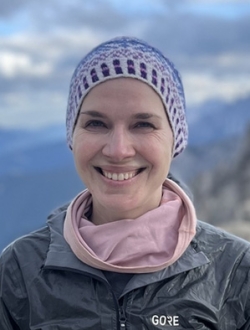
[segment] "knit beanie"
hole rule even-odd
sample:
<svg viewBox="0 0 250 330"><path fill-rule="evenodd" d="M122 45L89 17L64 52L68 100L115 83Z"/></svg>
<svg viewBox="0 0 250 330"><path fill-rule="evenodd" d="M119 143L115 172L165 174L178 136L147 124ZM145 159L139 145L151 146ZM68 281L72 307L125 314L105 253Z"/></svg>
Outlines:
<svg viewBox="0 0 250 330"><path fill-rule="evenodd" d="M93 87L107 80L122 77L128 77L137 79L151 86L161 98L173 132L174 140L173 157L175 157L183 151L187 145L188 131L185 112L185 97L182 82L179 74L171 61L162 54L159 50L143 41L136 38L126 37L119 37L103 43L95 48L82 59L76 68L71 79L68 102L66 122L67 132L67 143L72 150L72 137L78 114L84 98Z"/></svg>

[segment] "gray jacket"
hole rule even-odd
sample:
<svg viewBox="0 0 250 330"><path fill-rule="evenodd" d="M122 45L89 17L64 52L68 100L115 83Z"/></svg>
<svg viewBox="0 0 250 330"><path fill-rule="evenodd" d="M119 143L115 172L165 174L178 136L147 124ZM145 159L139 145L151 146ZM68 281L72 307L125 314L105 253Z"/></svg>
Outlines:
<svg viewBox="0 0 250 330"><path fill-rule="evenodd" d="M250 330L250 244L203 222L198 222L196 235L188 248L179 260L164 270L148 274L139 274L132 276L119 298L114 293L112 287L102 271L90 267L77 259L64 239L62 233L66 207L57 210L48 220L47 226L15 241L3 251L0 261L0 330L26 330L104 330L121 329L138 330L177 329Z"/></svg>

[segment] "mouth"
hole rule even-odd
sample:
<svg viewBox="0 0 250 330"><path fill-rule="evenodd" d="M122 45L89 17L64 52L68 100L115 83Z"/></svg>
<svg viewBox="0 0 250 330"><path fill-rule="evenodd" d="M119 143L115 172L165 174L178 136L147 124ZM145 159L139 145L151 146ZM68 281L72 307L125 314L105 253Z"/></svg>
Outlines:
<svg viewBox="0 0 250 330"><path fill-rule="evenodd" d="M103 170L99 167L94 167L96 171L106 178L107 178L114 181L121 181L128 180L133 178L145 170L145 167L140 169L128 172L121 173L109 172Z"/></svg>

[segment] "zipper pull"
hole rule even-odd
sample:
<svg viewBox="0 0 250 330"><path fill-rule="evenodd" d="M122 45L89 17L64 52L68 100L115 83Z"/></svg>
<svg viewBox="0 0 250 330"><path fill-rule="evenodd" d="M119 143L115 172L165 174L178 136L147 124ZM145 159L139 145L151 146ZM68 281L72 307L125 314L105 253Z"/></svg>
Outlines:
<svg viewBox="0 0 250 330"><path fill-rule="evenodd" d="M121 308L119 312L119 316L120 328L121 330L125 330L126 328L126 319L125 314L123 308Z"/></svg>

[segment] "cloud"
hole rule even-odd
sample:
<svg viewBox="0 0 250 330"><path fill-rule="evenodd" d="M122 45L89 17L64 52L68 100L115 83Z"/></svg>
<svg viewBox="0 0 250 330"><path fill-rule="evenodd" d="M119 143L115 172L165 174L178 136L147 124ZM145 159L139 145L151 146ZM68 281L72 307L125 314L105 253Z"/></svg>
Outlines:
<svg viewBox="0 0 250 330"><path fill-rule="evenodd" d="M187 13L176 14L174 15L162 13L163 14L151 19L151 24L145 32L146 37L160 47L168 54L175 56L179 54L198 57L201 55L209 54L213 55L230 51L241 52L245 52L250 51L249 33L250 29L250 15L239 20L220 19L216 17L204 16L197 16L193 14Z"/></svg>
<svg viewBox="0 0 250 330"><path fill-rule="evenodd" d="M35 1L20 1L14 0L14 5L9 6L9 1L3 0L1 4L0 17L0 26L7 31L10 25L15 27L20 25L20 30L13 30L0 35L0 89L1 123L10 124L11 118L5 115L15 113L18 99L20 104L19 113L28 113L33 126L37 117L37 124L57 120L54 114L58 114L65 109L70 78L77 63L87 52L101 42L117 35L132 35L144 39L162 50L176 65L182 74L189 104L199 103L212 98L233 99L249 93L250 60L249 56L250 48L249 36L250 30L250 17L249 10L239 17L230 17L214 15L214 9L220 2L226 5L223 0L216 2L202 0L203 4L213 3L215 7L208 13L188 9L196 6L196 1L180 0L171 1L149 0L143 0L145 8L136 11L136 6L142 5L141 0L132 4L131 0L126 1L126 6L115 0L88 0L84 1L74 0L63 4L58 0L53 0L41 2ZM17 125L21 123L20 117L16 122ZM22 126L25 121L25 115L22 120Z"/></svg>
<svg viewBox="0 0 250 330"><path fill-rule="evenodd" d="M183 77L184 87L186 92L187 104L190 106L208 101L212 99L221 99L228 102L231 102L238 98L242 98L250 95L250 84L249 75L245 74L246 75L222 75L218 76L207 73L203 73L199 72L195 73L186 71L188 72L184 72Z"/></svg>
<svg viewBox="0 0 250 330"><path fill-rule="evenodd" d="M32 63L32 59L26 54L22 54L14 53L6 51L0 54L0 74L8 78L13 78L19 75L24 75L22 74L29 75L39 77L51 74L52 70L50 63L46 62Z"/></svg>
<svg viewBox="0 0 250 330"><path fill-rule="evenodd" d="M33 1L31 0L14 0L10 1L6 0L1 0L0 7L0 17L6 19L15 14L30 4L28 3Z"/></svg>

